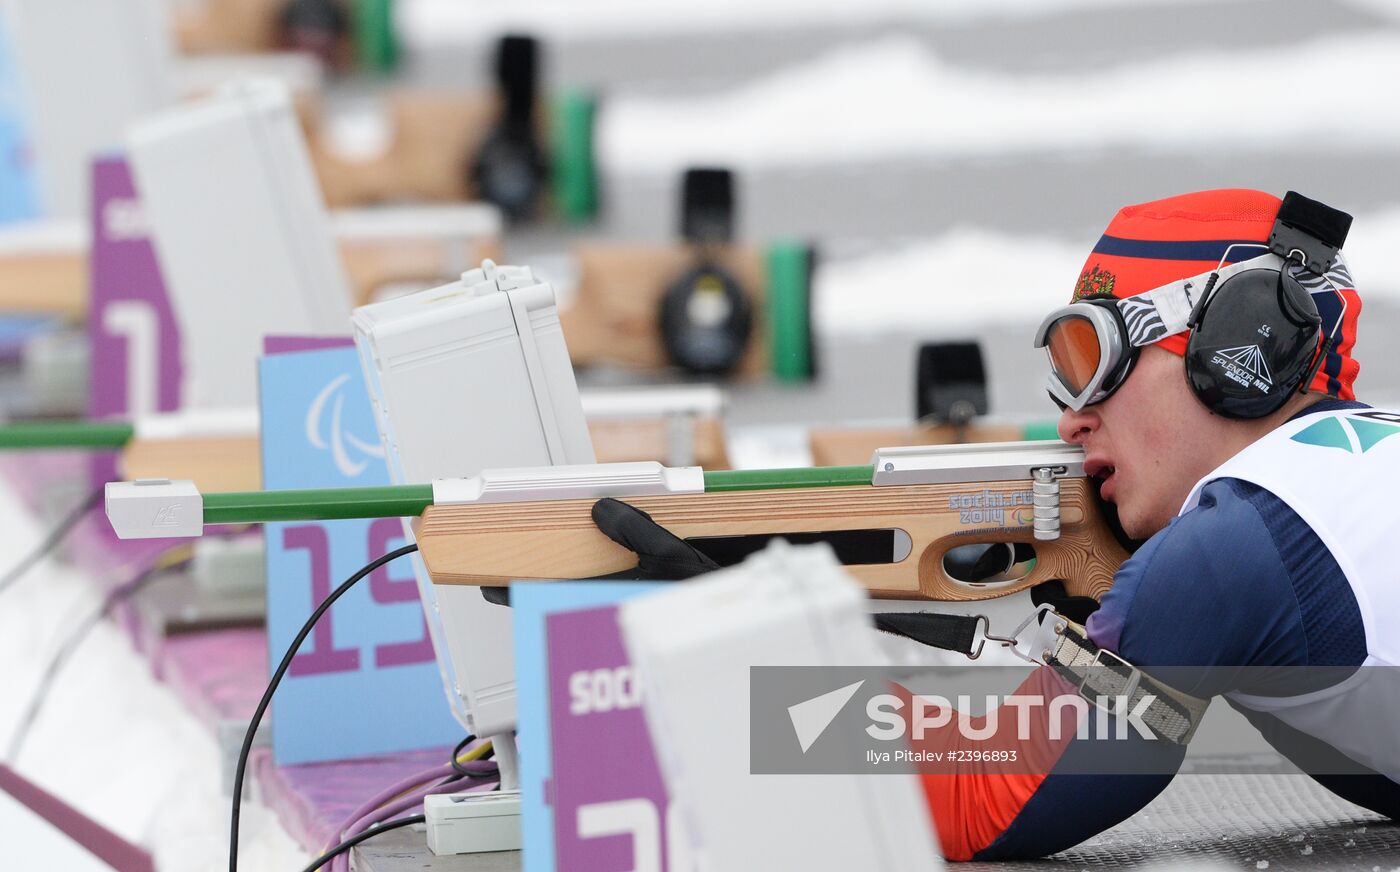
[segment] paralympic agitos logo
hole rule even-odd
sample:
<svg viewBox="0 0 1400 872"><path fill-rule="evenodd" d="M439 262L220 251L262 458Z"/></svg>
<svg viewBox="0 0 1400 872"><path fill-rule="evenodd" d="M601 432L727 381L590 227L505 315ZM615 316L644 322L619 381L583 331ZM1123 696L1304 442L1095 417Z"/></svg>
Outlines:
<svg viewBox="0 0 1400 872"><path fill-rule="evenodd" d="M1368 451L1381 441L1400 432L1400 415L1380 411L1356 412L1343 417L1329 417L1315 423L1290 437L1295 442L1343 450L1353 454L1361 454Z"/></svg>

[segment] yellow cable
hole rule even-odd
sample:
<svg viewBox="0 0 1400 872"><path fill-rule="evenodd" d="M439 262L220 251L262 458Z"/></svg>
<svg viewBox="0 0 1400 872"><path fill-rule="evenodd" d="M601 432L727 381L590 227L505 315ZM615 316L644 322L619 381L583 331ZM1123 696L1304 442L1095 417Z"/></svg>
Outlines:
<svg viewBox="0 0 1400 872"><path fill-rule="evenodd" d="M464 763L481 758L486 753L492 749L492 741L487 741L458 757L456 762Z"/></svg>

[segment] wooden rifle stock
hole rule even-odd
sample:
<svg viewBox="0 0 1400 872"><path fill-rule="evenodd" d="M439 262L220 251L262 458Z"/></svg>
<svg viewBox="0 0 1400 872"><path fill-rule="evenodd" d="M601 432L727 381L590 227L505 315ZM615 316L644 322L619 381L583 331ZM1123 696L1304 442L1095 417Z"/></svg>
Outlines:
<svg viewBox="0 0 1400 872"><path fill-rule="evenodd" d="M974 492L984 503L1008 507L966 511L964 498L975 486L968 483L846 487L677 494L623 499L681 538L867 530L904 530L913 542L909 555L897 563L851 564L846 568L877 597L955 601L995 598L1058 578L1070 594L1098 599L1110 588L1117 568L1128 557L1099 510L1090 480L1080 477L1060 481L1061 531L1058 539L1036 541L1030 521L1029 482L989 482ZM503 585L520 579L578 579L613 573L636 566L637 556L601 533L591 519L592 498L538 502L429 506L416 525L422 557L435 584ZM955 546L992 542L1030 543L1035 551L1035 564L1021 578L984 584L955 581L944 569L944 556Z"/></svg>

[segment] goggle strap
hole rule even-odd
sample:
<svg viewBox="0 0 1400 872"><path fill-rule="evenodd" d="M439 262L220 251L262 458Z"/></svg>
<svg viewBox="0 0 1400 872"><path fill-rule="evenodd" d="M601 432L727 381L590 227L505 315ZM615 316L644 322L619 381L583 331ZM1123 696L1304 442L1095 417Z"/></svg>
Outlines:
<svg viewBox="0 0 1400 872"><path fill-rule="evenodd" d="M1127 327L1129 344L1135 347L1145 346L1186 330L1194 307L1199 300L1208 291L1210 272L1161 286L1148 292L1120 300L1117 307ZM1271 253L1224 267L1219 270L1215 286L1236 273L1259 268L1281 268L1283 260Z"/></svg>

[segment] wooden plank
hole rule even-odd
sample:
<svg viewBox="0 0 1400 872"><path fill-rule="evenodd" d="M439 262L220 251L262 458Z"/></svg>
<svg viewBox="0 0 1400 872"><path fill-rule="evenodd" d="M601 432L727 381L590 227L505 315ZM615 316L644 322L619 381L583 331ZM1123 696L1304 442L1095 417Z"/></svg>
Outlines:
<svg viewBox="0 0 1400 872"><path fill-rule="evenodd" d="M389 93L387 111L391 137L388 147L373 157L358 159L338 153L314 109L305 118L307 142L327 205L332 208L358 204L411 200L423 202L458 202L474 199L468 164L500 115L499 98L490 92L442 92L400 89Z"/></svg>
<svg viewBox="0 0 1400 872"><path fill-rule="evenodd" d="M260 444L258 435L233 437L195 437L179 439L134 440L123 450L119 463L120 474L127 480L150 478L189 479L203 492L260 490L262 486Z"/></svg>
<svg viewBox="0 0 1400 872"><path fill-rule="evenodd" d="M353 305L367 304L379 288L396 283L446 284L459 278L461 264L475 265L485 258L500 259L500 241L493 237L480 237L470 240L464 252L459 239L447 240L436 238L340 241L339 246L351 287ZM88 251L84 248L70 251L17 252L0 255L0 312L57 315L76 322L86 317L89 301Z"/></svg>
<svg viewBox="0 0 1400 872"><path fill-rule="evenodd" d="M269 51L277 48L277 20L286 0L205 0L197 3L175 3L172 12L176 41L182 52L191 54L210 53L251 53Z"/></svg>
<svg viewBox="0 0 1400 872"><path fill-rule="evenodd" d="M76 322L86 315L89 296L88 259L86 250L64 251L45 250L32 253L10 252L0 256L0 310L11 313L54 314Z"/></svg>
<svg viewBox="0 0 1400 872"><path fill-rule="evenodd" d="M669 421L658 417L646 419L614 420L589 420L588 425L598 463L644 460L655 460L664 464L670 464L668 441ZM701 417L687 424L693 428L691 436L693 455L687 465L697 465L709 470L730 469L724 438L722 421L713 417Z"/></svg>

